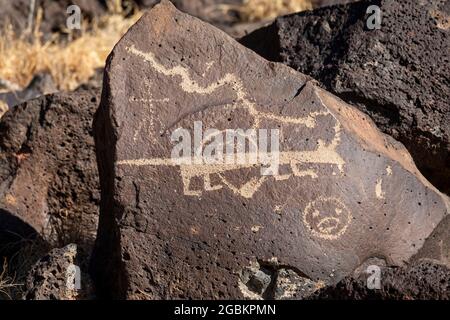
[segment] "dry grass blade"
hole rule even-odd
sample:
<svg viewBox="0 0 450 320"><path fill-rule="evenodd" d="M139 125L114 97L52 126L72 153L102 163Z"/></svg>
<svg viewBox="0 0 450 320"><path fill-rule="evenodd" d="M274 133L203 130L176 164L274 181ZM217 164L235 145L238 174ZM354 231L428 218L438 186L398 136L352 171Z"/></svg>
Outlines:
<svg viewBox="0 0 450 320"><path fill-rule="evenodd" d="M15 283L15 278L8 275L8 264L6 258L4 258L1 274L0 272L0 301L2 295L6 297L12 301L12 297L11 290L22 285Z"/></svg>
<svg viewBox="0 0 450 320"><path fill-rule="evenodd" d="M0 120L4 114L8 111L8 105L2 101L0 101Z"/></svg>
<svg viewBox="0 0 450 320"><path fill-rule="evenodd" d="M249 22L266 21L271 20L279 16L302 11L309 10L313 8L312 0L244 0L243 5L226 5L224 4L220 5L220 9L225 10L234 10L238 12L242 22Z"/></svg>

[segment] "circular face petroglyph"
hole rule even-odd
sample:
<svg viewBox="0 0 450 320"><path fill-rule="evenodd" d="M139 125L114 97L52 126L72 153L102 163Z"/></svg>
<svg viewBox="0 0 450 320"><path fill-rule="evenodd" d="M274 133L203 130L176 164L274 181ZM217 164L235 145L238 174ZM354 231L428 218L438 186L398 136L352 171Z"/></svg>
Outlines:
<svg viewBox="0 0 450 320"><path fill-rule="evenodd" d="M332 240L340 238L345 232L351 221L351 214L347 207L339 200L335 198L323 198L321 197L307 205L303 213L303 221L308 230L315 236L325 239Z"/></svg>

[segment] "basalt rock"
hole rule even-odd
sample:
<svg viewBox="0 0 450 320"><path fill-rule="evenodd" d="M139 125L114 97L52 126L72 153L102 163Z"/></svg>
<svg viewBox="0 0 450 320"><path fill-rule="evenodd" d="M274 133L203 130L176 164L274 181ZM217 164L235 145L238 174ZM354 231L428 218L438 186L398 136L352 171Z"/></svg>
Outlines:
<svg viewBox="0 0 450 320"><path fill-rule="evenodd" d="M262 263L256 262L241 271L239 281L239 288L245 298L259 300L265 299L270 300L294 300L312 298L316 297L318 292L325 284L323 281L310 279L309 277L301 273L301 271L292 269L288 267L280 265L277 259L271 259Z"/></svg>
<svg viewBox="0 0 450 320"><path fill-rule="evenodd" d="M242 22L242 17L238 10L245 4L246 0L170 0L179 10L199 18L221 29L233 37L239 38L257 29L270 22L269 20L254 22ZM311 0L311 3L314 8L336 4L340 4L354 1L356 0ZM137 3L140 7L153 7L160 0L138 0ZM264 7L264 3L259 4L256 0L254 11L261 7Z"/></svg>
<svg viewBox="0 0 450 320"><path fill-rule="evenodd" d="M433 184L446 193L450 193L450 61L448 55L450 48L450 2L438 0L427 1L391 0L357 2L353 4L325 8L278 18L274 23L243 38L241 42L267 59L284 63L319 80L324 87L371 116L380 129L403 143L410 152L420 170ZM369 5L377 5L381 10L381 29L368 30L367 22L374 11L366 14Z"/></svg>
<svg viewBox="0 0 450 320"><path fill-rule="evenodd" d="M312 290L338 282L371 257L380 257L389 265L402 265L416 254L436 227L448 213L449 199L435 189L418 171L406 149L393 139L379 132L367 116L321 88L310 78L284 65L266 61L219 30L175 9L169 2L164 1L142 17L118 43L107 61L101 105L95 117L94 127L101 186L101 215L91 271L101 297L137 299L220 298L246 298L250 292L264 295L277 278L266 271L275 264L286 280L277 284L283 291L272 293L283 296L292 281ZM245 148L240 149L234 138L227 141L228 152L219 142L232 133L244 140ZM266 129L255 136L243 130ZM256 149L259 153L256 163L249 160ZM248 273L257 264L263 267L260 272ZM209 153L216 162L206 162ZM235 156L243 157L245 161L237 163ZM264 137L270 140L264 147ZM193 142L195 155L190 151ZM273 151L266 153L269 144ZM188 147L180 153L180 146Z"/></svg>
<svg viewBox="0 0 450 320"><path fill-rule="evenodd" d="M65 247L54 249L42 258L32 267L27 276L23 289L23 299L28 300L81 300L93 298L93 287L88 274L84 272L80 265L84 263L84 259L80 259L77 250L76 244L70 244Z"/></svg>
<svg viewBox="0 0 450 320"><path fill-rule="evenodd" d="M44 95L53 93L57 92L57 88L52 79L51 75L44 73L42 74L37 74L25 89L12 91L10 92L0 93L0 103L5 103L7 107L12 107L27 101ZM0 113L2 112L0 109Z"/></svg>
<svg viewBox="0 0 450 320"><path fill-rule="evenodd" d="M429 258L439 261L444 264L450 268L450 216L447 215L440 223L433 232L428 238L418 253L415 255L414 260Z"/></svg>
<svg viewBox="0 0 450 320"><path fill-rule="evenodd" d="M362 273L357 277L347 277L334 286L325 288L317 292L311 299L367 300L369 299L378 300L450 300L450 269L446 266L434 260L425 259L416 261L409 266L397 268L387 267L380 268L378 275L371 272ZM374 286L370 285L373 276L378 276L379 276L379 286Z"/></svg>
<svg viewBox="0 0 450 320"><path fill-rule="evenodd" d="M50 243L65 244L76 241L80 245L91 243L95 237L100 197L92 131L92 119L98 104L100 91L99 88L81 89L73 93L63 93L45 96L11 108L0 120L0 209L19 218Z"/></svg>

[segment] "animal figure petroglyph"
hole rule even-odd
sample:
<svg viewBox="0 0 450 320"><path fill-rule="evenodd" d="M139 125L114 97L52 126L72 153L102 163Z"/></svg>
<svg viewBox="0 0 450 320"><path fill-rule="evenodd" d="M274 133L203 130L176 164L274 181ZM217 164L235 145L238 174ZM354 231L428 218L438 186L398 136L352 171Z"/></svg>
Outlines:
<svg viewBox="0 0 450 320"><path fill-rule="evenodd" d="M238 188L231 184L223 175L226 172L255 167L255 163L243 163L245 164L227 163L210 164L204 163L197 164L191 159L185 159L191 164L183 164L183 159L159 158L151 158L149 159L123 160L116 163L119 165L144 166L179 166L183 182L183 190L185 195L194 196L200 196L203 190L192 190L190 187L192 180L197 177L203 178L205 191L221 190L223 186L227 186L235 193L246 198L251 198L254 194L270 176L262 176L254 177L242 186ZM310 176L312 178L317 178L318 174L312 169L304 170L299 169L299 165L306 164L323 164L336 165L339 171L342 172L345 162L337 152L336 148L340 140L339 128L338 124L335 128L336 134L332 142L328 144L319 139L317 149L309 151L291 151L279 152L278 157L279 161L279 165L290 165L293 174L277 175L272 176L277 181L286 180L293 176L298 177ZM211 177L214 173L218 175L223 185L211 185ZM244 155L250 158L253 156L248 153ZM273 157L273 154L268 154L267 157ZM261 154L255 156L261 156Z"/></svg>
<svg viewBox="0 0 450 320"><path fill-rule="evenodd" d="M256 167L254 163L241 164L231 163L208 164L204 163L197 164L193 161L189 161L189 164L183 164L170 158L130 159L117 161L117 165L140 166L175 166L180 167L180 173L182 178L184 194L190 196L201 196L204 191L214 191L227 187L236 194L245 198L252 198L266 180L272 178L278 181L285 180L293 177L303 177L318 178L318 173L312 169L301 170L299 165L319 164L335 165L342 174L345 162L336 150L340 142L341 125L336 118L334 129L335 134L330 144L318 138L316 150L294 151L280 151L277 155L279 159L279 165L289 165L292 170L291 174L268 176L255 176L243 185L238 187L229 182L224 176L226 172L244 169L249 169ZM224 77L205 87L198 84L189 74L189 70L180 65L170 68L166 67L157 61L153 53L139 51L133 46L127 48L128 52L143 59L157 72L169 77L175 77L180 79L180 87L184 92L205 95L212 94L221 87L228 86L232 88L237 96L235 108L245 108L254 119L253 128L259 128L262 120L268 120L278 124L294 124L312 128L316 127L316 121L319 116L334 116L327 110L312 112L304 117L294 117L274 114L269 112L258 111L257 105L248 98L241 79L228 72ZM199 190L190 189L193 178L203 178L204 184L203 189ZM211 179L212 175L218 175L221 184L212 185Z"/></svg>

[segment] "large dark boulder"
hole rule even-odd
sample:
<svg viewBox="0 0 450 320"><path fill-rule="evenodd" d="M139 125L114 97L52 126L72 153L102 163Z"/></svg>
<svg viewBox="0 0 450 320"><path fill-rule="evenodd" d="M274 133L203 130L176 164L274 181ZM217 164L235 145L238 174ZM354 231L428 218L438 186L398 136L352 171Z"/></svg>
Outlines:
<svg viewBox="0 0 450 320"><path fill-rule="evenodd" d="M100 88L81 88L74 93L60 93L41 97L12 108L0 120L0 209L18 218L34 230L48 242L61 245L74 242L80 245L92 243L95 237L98 216L99 194L98 178L92 131L92 120L99 101ZM2 220L0 215L0 225Z"/></svg>
<svg viewBox="0 0 450 320"><path fill-rule="evenodd" d="M371 257L380 257L389 265L400 266L416 255L435 228L449 212L449 199L432 186L417 170L410 156L402 145L379 131L368 117L321 88L310 78L283 65L266 61L216 28L177 10L165 0L142 17L118 43L107 61L101 105L95 117L94 131L101 186L101 215L91 269L100 297L139 299L214 298L249 298L284 297L297 294L286 289L293 283L313 289L297 296L303 297L328 284L335 284ZM273 151L280 165L278 174L265 175L263 158L253 162L205 162L205 150L216 146L214 154L220 159L220 137L234 129L279 129L279 152ZM184 128L182 141L186 143L199 124L199 120L206 138L196 142L196 158L189 150L182 153L191 163L179 163L171 156L179 139L172 136L180 128ZM246 148L239 151L232 140L231 156L243 155L257 145L264 150L261 136L245 138ZM219 130L206 133L209 128Z"/></svg>
<svg viewBox="0 0 450 320"><path fill-rule="evenodd" d="M450 2L438 0L424 1L394 0L377 0L325 8L278 18L274 23L243 38L241 42L267 59L284 63L319 80L327 89L371 116L381 130L402 142L410 152L422 173L441 190L450 193L450 59L450 31L449 26ZM382 19L381 30L368 30L366 22L369 16L366 11L371 4L381 7Z"/></svg>
<svg viewBox="0 0 450 320"><path fill-rule="evenodd" d="M328 300L326 299L339 300L450 300L450 271L449 267L434 260L425 259L416 261L410 265L398 268L386 267L381 267L379 275L380 278L379 287L375 288L370 285L372 280L373 273L365 271L355 277L347 277L335 285L319 290L310 299Z"/></svg>

